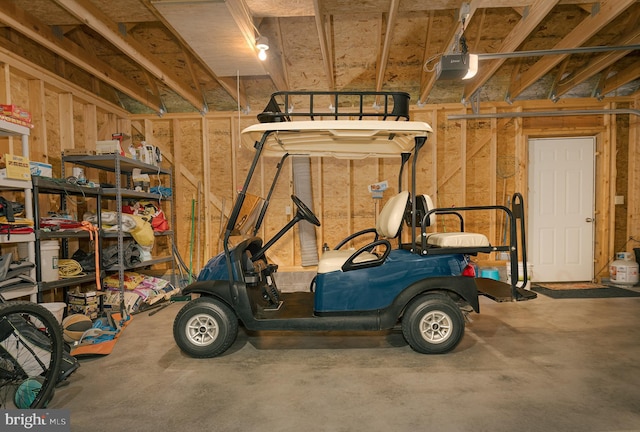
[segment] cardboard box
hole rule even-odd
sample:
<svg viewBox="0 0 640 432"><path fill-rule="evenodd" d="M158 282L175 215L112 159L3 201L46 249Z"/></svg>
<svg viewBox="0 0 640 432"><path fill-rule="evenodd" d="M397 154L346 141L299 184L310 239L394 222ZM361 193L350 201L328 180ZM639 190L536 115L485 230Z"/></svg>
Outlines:
<svg viewBox="0 0 640 432"><path fill-rule="evenodd" d="M0 104L0 114L9 117L28 123L31 123L31 116L30 112L23 109L18 106L11 104Z"/></svg>
<svg viewBox="0 0 640 432"><path fill-rule="evenodd" d="M76 291L71 291L67 293L67 301L69 304L82 305L96 305L98 302L98 298L99 294L95 291L82 292Z"/></svg>
<svg viewBox="0 0 640 432"><path fill-rule="evenodd" d="M52 165L47 163L30 161L30 171L31 175L37 176L48 177L52 178Z"/></svg>
<svg viewBox="0 0 640 432"><path fill-rule="evenodd" d="M31 176L29 161L29 159L25 157L11 154L5 154L4 159L6 166L5 170L6 170L5 176L9 179L26 180L30 180Z"/></svg>

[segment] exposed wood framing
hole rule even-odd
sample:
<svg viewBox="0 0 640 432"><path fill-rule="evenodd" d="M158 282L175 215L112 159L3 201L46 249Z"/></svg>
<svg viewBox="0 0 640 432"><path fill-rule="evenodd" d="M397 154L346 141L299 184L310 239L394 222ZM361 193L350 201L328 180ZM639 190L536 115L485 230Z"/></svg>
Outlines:
<svg viewBox="0 0 640 432"><path fill-rule="evenodd" d="M528 13L524 15L520 21L516 24L508 35L503 40L501 45L497 51L498 53L515 51L530 34L537 28L540 23L556 5L559 0L536 0L528 9ZM489 61L489 65L483 62L479 73L470 83L466 85L463 94L463 99L467 100L485 83L486 83L507 59L506 58Z"/></svg>
<svg viewBox="0 0 640 432"><path fill-rule="evenodd" d="M616 188L617 166L617 151L615 150L617 141L617 131L616 127L617 119L617 115L605 115L605 127L608 127L609 133L609 140L612 150L610 153L610 178L612 179L609 185L609 190L605 192L608 202L608 211L610 216L608 222L609 259L614 259L616 250L615 249L616 220L615 216L616 212L615 205ZM616 104L611 104L609 108L614 109L616 108Z"/></svg>
<svg viewBox="0 0 640 432"><path fill-rule="evenodd" d="M601 54L594 58L585 66L581 68L574 74L565 80L559 83L554 92L555 96L561 96L577 85L583 82L595 74L607 68L632 51L614 51L607 53ZM636 44L640 42L640 26L637 26L637 15L633 20L633 27L631 31L627 33L621 38L612 43L613 45L620 46L632 44Z"/></svg>
<svg viewBox="0 0 640 432"><path fill-rule="evenodd" d="M284 51L284 44L283 33L280 19L276 17L276 25L278 37L278 46L281 47L282 51L278 57L280 64L280 69L282 72L282 77L283 83L279 84L275 83L279 90L289 90L290 88L288 80L289 73L286 58L286 54Z"/></svg>
<svg viewBox="0 0 640 432"><path fill-rule="evenodd" d="M201 96L197 92L181 83L172 71L155 58L152 54L133 38L123 36L119 30L117 24L112 21L88 0L54 0L61 6L78 19L97 32L131 59L149 72L200 111L204 110Z"/></svg>
<svg viewBox="0 0 640 432"><path fill-rule="evenodd" d="M611 77L606 78L605 84L602 88L601 95L606 95L614 91L620 87L636 79L640 78L640 62L635 63L622 71L620 71L615 75Z"/></svg>
<svg viewBox="0 0 640 432"><path fill-rule="evenodd" d="M209 133L208 120L204 116L201 120L202 145L202 153L203 173L206 173L203 177L202 186L208 193L211 189L211 174L209 140ZM212 255L212 246L211 241L213 233L211 225L212 215L210 204L210 200L205 199L204 206L204 245L203 249L208 257Z"/></svg>
<svg viewBox="0 0 640 432"><path fill-rule="evenodd" d="M135 82L131 80L105 62L99 59L89 51L67 39L60 39L55 35L50 27L18 8L11 2L6 2L0 10L0 19L19 31L26 36L36 41L61 57L94 75L110 85L158 112L160 108L158 100L148 93Z"/></svg>
<svg viewBox="0 0 640 432"><path fill-rule="evenodd" d="M442 53L446 53L452 50L458 40L459 36L464 32L476 11L481 1L479 0L473 0L469 5L469 14L464 23L461 23L451 26L451 30L444 43L441 50ZM420 97L418 100L419 103L425 102L436 82L436 72L435 69L431 72L427 72L429 78L419 80L421 83L426 81L426 85L420 87ZM454 23L458 22L459 17L454 15L453 20Z"/></svg>
<svg viewBox="0 0 640 432"><path fill-rule="evenodd" d="M60 93L58 97L59 107L59 129L61 150L76 148L73 117L73 95L70 93Z"/></svg>
<svg viewBox="0 0 640 432"><path fill-rule="evenodd" d="M587 41L607 24L622 13L629 7L635 3L635 0L609 0L601 3L600 9L598 13L587 17L566 36L558 43L552 49L565 49L582 46ZM569 54L561 54L557 55L544 57L531 66L526 72L522 74L516 84L510 87L508 94L508 99L514 99L565 58Z"/></svg>
<svg viewBox="0 0 640 432"><path fill-rule="evenodd" d="M81 146L87 149L96 150L96 141L98 140L97 129L97 117L96 106L92 104L83 104L83 126L84 132L83 134L85 143Z"/></svg>
<svg viewBox="0 0 640 432"><path fill-rule="evenodd" d="M380 60L377 66L376 91L381 91L384 83L384 78L390 50L394 27L396 22L397 14L400 0L391 0L389 10L387 17L384 41L380 55Z"/></svg>
<svg viewBox="0 0 640 432"><path fill-rule="evenodd" d="M628 164L627 213L627 239L634 238L633 247L640 247L640 161L637 155L640 155L640 120L638 116L630 116L629 123L629 148L628 152L629 156ZM631 106L636 109L640 109L640 99L636 99Z"/></svg>
<svg viewBox="0 0 640 432"><path fill-rule="evenodd" d="M325 27L326 23L325 24L326 19L321 9L320 0L313 0L315 15L316 28L318 33L319 40L322 57L329 90L335 90L335 80L333 64L333 52L328 41L327 32Z"/></svg>
<svg viewBox="0 0 640 432"><path fill-rule="evenodd" d="M29 110L31 114L34 129L31 134L31 139L29 140L30 156L30 160L37 160L48 161L47 148L46 118L45 95L45 89L43 80L32 79L28 81L29 87Z"/></svg>

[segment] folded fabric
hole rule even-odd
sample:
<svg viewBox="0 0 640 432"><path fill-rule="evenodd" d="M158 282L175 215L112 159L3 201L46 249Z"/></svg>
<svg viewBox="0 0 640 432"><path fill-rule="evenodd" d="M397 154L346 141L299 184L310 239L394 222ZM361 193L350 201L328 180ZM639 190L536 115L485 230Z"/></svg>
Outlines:
<svg viewBox="0 0 640 432"><path fill-rule="evenodd" d="M155 239L153 229L150 223L139 216L123 213L121 215L122 231L131 234L138 244L149 249L153 246ZM114 212L102 212L101 217L104 231L115 231L119 228L117 226L118 220L118 213ZM83 219L97 225L97 216L93 214L86 214Z"/></svg>

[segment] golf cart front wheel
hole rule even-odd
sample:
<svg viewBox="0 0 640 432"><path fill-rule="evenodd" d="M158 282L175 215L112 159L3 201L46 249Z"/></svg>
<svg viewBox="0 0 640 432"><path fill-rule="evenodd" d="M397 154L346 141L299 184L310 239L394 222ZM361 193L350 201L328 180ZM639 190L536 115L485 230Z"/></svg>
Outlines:
<svg viewBox="0 0 640 432"><path fill-rule="evenodd" d="M209 358L218 356L225 352L233 343L237 337L238 327L238 320L233 311L224 303L216 299L205 297L201 297L187 303L178 313L175 319L173 329L174 339L181 350L192 357L201 358Z"/></svg>
<svg viewBox="0 0 640 432"><path fill-rule="evenodd" d="M438 294L431 294L416 298L408 307L402 320L402 329L404 337L413 350L426 354L439 354L448 352L454 349L461 340L464 333L465 322L461 311L454 301L446 295Z"/></svg>

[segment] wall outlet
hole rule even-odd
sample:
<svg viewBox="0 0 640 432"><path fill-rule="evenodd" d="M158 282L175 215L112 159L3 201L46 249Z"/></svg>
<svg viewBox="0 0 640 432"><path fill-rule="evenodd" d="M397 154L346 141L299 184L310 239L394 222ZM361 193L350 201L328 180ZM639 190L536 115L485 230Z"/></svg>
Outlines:
<svg viewBox="0 0 640 432"><path fill-rule="evenodd" d="M615 198L615 205L624 205L624 196L620 195L616 195Z"/></svg>

